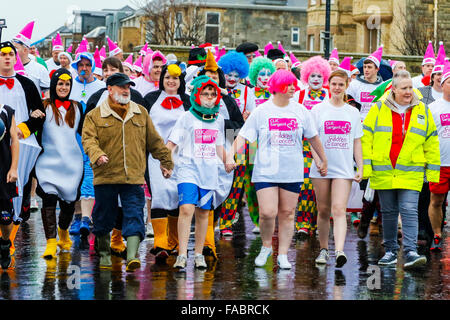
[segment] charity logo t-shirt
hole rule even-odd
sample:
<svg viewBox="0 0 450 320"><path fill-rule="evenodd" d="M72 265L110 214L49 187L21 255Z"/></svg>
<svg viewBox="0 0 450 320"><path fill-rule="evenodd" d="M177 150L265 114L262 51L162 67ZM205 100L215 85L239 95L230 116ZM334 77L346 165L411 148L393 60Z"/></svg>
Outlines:
<svg viewBox="0 0 450 320"><path fill-rule="evenodd" d="M203 189L210 190L216 190L219 186L218 178L219 172L219 167L224 165L222 161L218 156L216 150L217 146L224 146L224 121L223 117L219 115L215 122L210 123L201 121L194 116L191 112L185 112L178 120L169 136L168 140L171 141L178 146L178 159L175 165L175 173L178 184L183 183L192 183Z"/></svg>
<svg viewBox="0 0 450 320"><path fill-rule="evenodd" d="M359 113L357 109L347 104L341 107L336 107L331 104L329 100L315 106L311 111L312 116L317 129L328 160L328 176L322 177L317 169L315 162L312 163L310 174L310 178L336 178L353 179L355 174L354 165L353 147L355 139L361 138L363 135L362 126Z"/></svg>
<svg viewBox="0 0 450 320"><path fill-rule="evenodd" d="M252 112L241 130L239 134L251 143L257 140L258 144L253 171L252 182L262 182L285 183L302 182L304 178L303 148L302 139L303 135L308 139L312 138L317 135L317 131L308 110L303 106L291 100L288 106L284 107L277 107L271 99L258 107Z"/></svg>
<svg viewBox="0 0 450 320"><path fill-rule="evenodd" d="M442 98L435 101L429 105L429 107L434 119L438 134L440 151L440 158L442 167L450 167L450 103Z"/></svg>

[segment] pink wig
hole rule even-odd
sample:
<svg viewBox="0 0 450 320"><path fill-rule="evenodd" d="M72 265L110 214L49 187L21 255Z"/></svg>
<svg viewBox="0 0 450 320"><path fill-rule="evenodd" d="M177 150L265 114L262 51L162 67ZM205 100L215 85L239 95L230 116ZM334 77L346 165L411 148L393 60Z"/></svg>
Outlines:
<svg viewBox="0 0 450 320"><path fill-rule="evenodd" d="M331 73L331 69L328 61L319 56L314 56L302 63L301 75L301 79L304 84L308 84L308 79L312 73L320 73L323 78L323 86L327 86L329 77Z"/></svg>
<svg viewBox="0 0 450 320"><path fill-rule="evenodd" d="M163 64L166 64L167 60L163 54L159 51L152 52L154 53L150 55L150 54L145 57L143 65L143 72L145 76L149 76L150 72L150 71L153 67L153 63L155 59L161 59L163 62Z"/></svg>
<svg viewBox="0 0 450 320"><path fill-rule="evenodd" d="M286 93L289 85L294 84L296 91L300 89L298 88L297 83L297 79L293 73L289 71L284 69L279 69L281 70L276 71L270 78L268 82L269 91L273 94L277 92L280 93Z"/></svg>

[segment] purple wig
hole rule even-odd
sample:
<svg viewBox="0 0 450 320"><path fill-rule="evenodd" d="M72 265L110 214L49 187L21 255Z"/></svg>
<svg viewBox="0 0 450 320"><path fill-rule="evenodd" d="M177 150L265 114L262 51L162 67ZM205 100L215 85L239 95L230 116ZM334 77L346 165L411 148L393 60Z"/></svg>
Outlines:
<svg viewBox="0 0 450 320"><path fill-rule="evenodd" d="M323 86L327 86L329 77L331 73L331 69L328 61L319 56L314 56L302 63L301 74L301 79L304 84L308 84L308 79L312 73L320 73L323 78Z"/></svg>
<svg viewBox="0 0 450 320"><path fill-rule="evenodd" d="M296 90L300 90L299 89L297 85L297 79L293 73L289 71L284 69L281 69L277 71L269 78L268 85L270 93L274 94L275 93L286 93L289 85L294 84Z"/></svg>

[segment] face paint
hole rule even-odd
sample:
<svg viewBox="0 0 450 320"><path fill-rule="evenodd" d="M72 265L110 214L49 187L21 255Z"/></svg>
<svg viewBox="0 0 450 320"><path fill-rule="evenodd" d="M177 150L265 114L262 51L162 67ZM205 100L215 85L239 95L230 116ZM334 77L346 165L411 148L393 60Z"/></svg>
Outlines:
<svg viewBox="0 0 450 320"><path fill-rule="evenodd" d="M257 78L257 85L259 88L266 89L269 79L272 74L270 70L265 68L264 68L260 70L260 71Z"/></svg>
<svg viewBox="0 0 450 320"><path fill-rule="evenodd" d="M308 84L312 90L319 90L323 85L323 78L321 74L319 73L313 73L309 76L308 80Z"/></svg>
<svg viewBox="0 0 450 320"><path fill-rule="evenodd" d="M226 83L226 87L231 89L236 87L236 86L240 80L239 75L237 72L233 71L225 75Z"/></svg>

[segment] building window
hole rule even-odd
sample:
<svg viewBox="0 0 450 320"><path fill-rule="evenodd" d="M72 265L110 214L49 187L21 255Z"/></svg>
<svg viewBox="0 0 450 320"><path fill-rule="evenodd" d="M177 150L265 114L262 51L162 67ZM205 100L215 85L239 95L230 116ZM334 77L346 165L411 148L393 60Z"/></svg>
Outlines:
<svg viewBox="0 0 450 320"><path fill-rule="evenodd" d="M291 30L291 45L299 45L300 43L300 28L296 27L292 27Z"/></svg>
<svg viewBox="0 0 450 320"><path fill-rule="evenodd" d="M314 35L309 35L308 41L309 45L309 51L314 51L314 44L315 40L314 37L315 39Z"/></svg>
<svg viewBox="0 0 450 320"><path fill-rule="evenodd" d="M310 3L311 7L312 6L316 5L316 0L311 0Z"/></svg>
<svg viewBox="0 0 450 320"><path fill-rule="evenodd" d="M324 51L325 47L325 31L321 31L320 34L320 51ZM334 41L333 37L330 32L330 44L329 49L330 47L330 53L334 46Z"/></svg>
<svg viewBox="0 0 450 320"><path fill-rule="evenodd" d="M207 12L206 15L205 36L205 41L206 43L210 43L214 45L218 45L219 44L220 22L220 13L211 12Z"/></svg>
<svg viewBox="0 0 450 320"><path fill-rule="evenodd" d="M181 39L182 37L182 30L183 16L182 12L178 12L176 13L175 30L175 40Z"/></svg>

